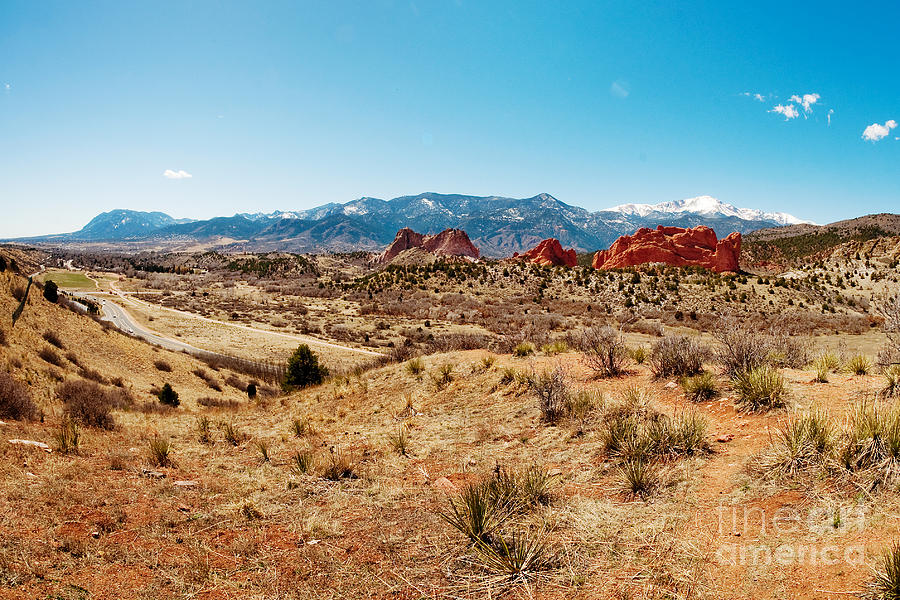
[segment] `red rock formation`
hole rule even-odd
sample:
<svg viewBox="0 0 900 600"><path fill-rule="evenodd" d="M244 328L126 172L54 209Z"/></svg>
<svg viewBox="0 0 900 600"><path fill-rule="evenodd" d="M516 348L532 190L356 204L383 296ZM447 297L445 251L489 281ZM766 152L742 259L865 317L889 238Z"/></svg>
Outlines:
<svg viewBox="0 0 900 600"><path fill-rule="evenodd" d="M536 247L520 254L516 253L512 257L525 260L529 262L542 265L575 267L577 263L576 253L574 249L564 250L559 240L553 238L542 240Z"/></svg>
<svg viewBox="0 0 900 600"><path fill-rule="evenodd" d="M399 230L394 240L378 258L378 262L384 263L388 262L405 250L418 247L439 256L465 256L476 260L480 255L479 250L473 245L464 231L457 229L447 229L435 235L423 235L415 232L409 228Z"/></svg>
<svg viewBox="0 0 900 600"><path fill-rule="evenodd" d="M609 269L626 267L647 263L663 263L675 266L701 266L716 272L739 271L741 237L740 233L735 232L720 241L710 227L700 226L689 229L659 226L655 229L641 228L634 235L620 237L608 250L600 251L595 254L592 264L596 269Z"/></svg>

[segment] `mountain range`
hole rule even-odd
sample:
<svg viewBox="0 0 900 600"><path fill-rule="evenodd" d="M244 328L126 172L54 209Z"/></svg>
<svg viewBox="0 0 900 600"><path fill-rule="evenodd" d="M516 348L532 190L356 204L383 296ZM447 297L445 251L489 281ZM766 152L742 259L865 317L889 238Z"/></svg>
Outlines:
<svg viewBox="0 0 900 600"><path fill-rule="evenodd" d="M464 229L484 256L500 257L527 250L545 238L558 238L563 245L584 252L607 248L621 235L632 233L642 227L708 225L723 237L733 231L745 233L759 229L809 223L785 213L768 213L753 209L739 208L707 196L657 204L625 204L595 212L567 204L545 193L530 198L518 199L495 196L473 196L453 194L424 193L387 200L366 197L345 203L331 203L307 210L265 213L243 213L204 220L178 220L158 211L152 213L118 209L100 214L78 232L16 240L22 242L52 244L84 242L103 242L109 245L153 245L174 248L202 244L228 251L252 251L335 252L360 250L375 251L390 243L399 229L408 227L423 233L436 233L448 228Z"/></svg>

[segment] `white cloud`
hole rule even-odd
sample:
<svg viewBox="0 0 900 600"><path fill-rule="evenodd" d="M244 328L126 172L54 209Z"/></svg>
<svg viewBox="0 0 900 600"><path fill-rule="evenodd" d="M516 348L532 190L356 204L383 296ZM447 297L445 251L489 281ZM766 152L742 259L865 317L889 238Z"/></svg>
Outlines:
<svg viewBox="0 0 900 600"><path fill-rule="evenodd" d="M799 112L796 107L792 104L783 105L779 104L774 107L768 112L773 112L781 114L784 116L786 120L790 120L795 118L799 116Z"/></svg>
<svg viewBox="0 0 900 600"><path fill-rule="evenodd" d="M889 120L882 124L875 123L866 127L862 135L863 139L874 142L878 141L888 136L891 130L897 127L897 122L894 120Z"/></svg>
<svg viewBox="0 0 900 600"><path fill-rule="evenodd" d="M755 93L753 96L754 99L760 102L764 102L765 101L765 97L762 95L758 93Z"/></svg>
<svg viewBox="0 0 900 600"><path fill-rule="evenodd" d="M4 84L4 88L7 93L11 90L11 84L7 82L7 83Z"/></svg>
<svg viewBox="0 0 900 600"><path fill-rule="evenodd" d="M806 113L810 113L812 109L812 105L816 103L820 99L820 95L817 93L811 93L809 94L803 94L802 97L795 94L790 97L790 101L801 105Z"/></svg>
<svg viewBox="0 0 900 600"><path fill-rule="evenodd" d="M834 113L834 110L830 108L827 114L827 121L829 127L831 124L832 117Z"/></svg>
<svg viewBox="0 0 900 600"><path fill-rule="evenodd" d="M621 98L627 98L630 94L630 87L627 82L621 80L617 80L612 83L610 87L610 93L615 96Z"/></svg>
<svg viewBox="0 0 900 600"><path fill-rule="evenodd" d="M176 170L166 169L163 173L163 177L170 179L185 179L192 178L192 174L189 173L183 170Z"/></svg>

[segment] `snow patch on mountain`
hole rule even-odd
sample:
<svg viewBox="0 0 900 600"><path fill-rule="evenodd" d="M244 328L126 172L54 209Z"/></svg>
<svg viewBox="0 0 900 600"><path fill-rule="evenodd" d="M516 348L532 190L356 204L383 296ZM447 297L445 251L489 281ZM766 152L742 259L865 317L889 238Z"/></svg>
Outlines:
<svg viewBox="0 0 900 600"><path fill-rule="evenodd" d="M676 214L681 213L692 213L712 216L733 217L744 220L751 221L767 220L783 225L808 224L813 223L782 212L765 212L761 210L735 207L708 195L691 198L654 204L623 204L606 209L602 212L617 212L621 214L645 217L654 213Z"/></svg>

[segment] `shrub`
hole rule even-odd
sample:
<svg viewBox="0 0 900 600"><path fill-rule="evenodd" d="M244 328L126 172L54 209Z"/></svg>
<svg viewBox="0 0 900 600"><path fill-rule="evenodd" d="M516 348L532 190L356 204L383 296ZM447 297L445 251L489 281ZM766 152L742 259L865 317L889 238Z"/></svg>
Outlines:
<svg viewBox="0 0 900 600"><path fill-rule="evenodd" d="M211 423L208 417L203 415L197 418L198 441L203 444L211 444L213 440L212 439Z"/></svg>
<svg viewBox="0 0 900 600"><path fill-rule="evenodd" d="M62 358L52 347L46 347L41 349L38 353L39 357L46 362L55 366L62 366L63 362Z"/></svg>
<svg viewBox="0 0 900 600"><path fill-rule="evenodd" d="M172 368L170 364L165 361L160 359L154 361L154 365L156 369L162 372L171 372Z"/></svg>
<svg viewBox="0 0 900 600"><path fill-rule="evenodd" d="M731 320L727 320L720 324L715 336L718 342L717 359L729 376L733 377L741 373L750 372L767 364L771 351L771 342L769 338L749 325Z"/></svg>
<svg viewBox="0 0 900 600"><path fill-rule="evenodd" d="M746 372L739 373L732 378L732 385L737 395L736 403L745 410L754 411L764 411L785 406L788 398L788 387L783 375L777 370L768 366L762 366Z"/></svg>
<svg viewBox="0 0 900 600"><path fill-rule="evenodd" d="M515 381L517 377L517 373L515 369L511 367L504 367L501 372L500 385L507 385Z"/></svg>
<svg viewBox="0 0 900 600"><path fill-rule="evenodd" d="M257 395L257 385L254 381L247 384L246 392L249 400L255 399Z"/></svg>
<svg viewBox="0 0 900 600"><path fill-rule="evenodd" d="M873 599L882 600L900 600L900 543L895 542L891 547L883 551L879 565L872 570L872 579L868 584Z"/></svg>
<svg viewBox="0 0 900 600"><path fill-rule="evenodd" d="M61 350L65 348L63 343L59 337L57 333L50 330L46 330L42 335L43 339L52 345Z"/></svg>
<svg viewBox="0 0 900 600"><path fill-rule="evenodd" d="M846 369L851 373L857 375L867 375L872 368L872 364L869 358L862 354L856 354L846 363Z"/></svg>
<svg viewBox="0 0 900 600"><path fill-rule="evenodd" d="M565 414L569 396L569 391L565 379L565 374L559 366L552 370L545 371L539 374L532 374L528 379L529 390L538 398L542 421L552 424L557 424Z"/></svg>
<svg viewBox="0 0 900 600"><path fill-rule="evenodd" d="M328 374L328 369L323 366L319 365L318 358L314 352L305 344L301 344L294 352L288 361L283 384L286 390L294 388L304 388L309 386L321 384L323 380Z"/></svg>
<svg viewBox="0 0 900 600"><path fill-rule="evenodd" d="M43 292L43 297L48 301L55 304L58 300L58 286L53 280L49 280L44 283Z"/></svg>
<svg viewBox="0 0 900 600"><path fill-rule="evenodd" d="M573 419L577 421L581 430L583 430L584 426L588 420L597 410L602 408L604 404L604 399L603 394L587 390L582 390L569 395L566 405L566 411Z"/></svg>
<svg viewBox="0 0 900 600"><path fill-rule="evenodd" d="M816 372L816 377L815 381L821 383L828 383L828 378L829 368L827 360L823 357L819 357L813 364L813 367Z"/></svg>
<svg viewBox="0 0 900 600"><path fill-rule="evenodd" d="M202 397L197 400L198 405L209 408L221 408L234 409L240 406L239 402L234 400L221 398L207 397Z"/></svg>
<svg viewBox="0 0 900 600"><path fill-rule="evenodd" d="M425 370L425 365L423 359L419 357L416 357L406 362L405 368L408 373L413 376L420 378L422 374Z"/></svg>
<svg viewBox="0 0 900 600"><path fill-rule="evenodd" d="M451 363L447 363L439 366L437 373L432 373L430 376L433 383L437 390L441 390L453 381L453 375L454 365Z"/></svg>
<svg viewBox="0 0 900 600"><path fill-rule="evenodd" d="M642 346L638 346L638 347L627 350L630 357L635 363L639 365L644 364L648 356L648 352L646 347Z"/></svg>
<svg viewBox="0 0 900 600"><path fill-rule="evenodd" d="M180 405L179 395L167 381L157 394L157 397L162 404L173 407L176 407Z"/></svg>
<svg viewBox="0 0 900 600"><path fill-rule="evenodd" d="M264 463L265 462L270 462L269 449L269 442L264 439L259 439L254 441L254 445L257 449Z"/></svg>
<svg viewBox="0 0 900 600"><path fill-rule="evenodd" d="M359 477L354 470L355 466L349 454L338 448L331 447L329 454L329 463L324 467L323 476L327 480L337 481L341 479L355 479Z"/></svg>
<svg viewBox="0 0 900 600"><path fill-rule="evenodd" d="M682 378L681 384L687 398L695 402L711 400L719 395L719 390L714 376L711 373L705 372L698 375Z"/></svg>
<svg viewBox="0 0 900 600"><path fill-rule="evenodd" d="M620 333L611 327L607 326L600 327L596 326L582 331L578 339L578 348L583 354L583 359L585 363L594 373L597 378L614 377L623 373L627 365L627 353L624 339Z"/></svg>
<svg viewBox="0 0 900 600"><path fill-rule="evenodd" d="M521 342L515 346L513 350L513 355L517 357L522 358L529 356L535 352L535 348L533 344L526 342Z"/></svg>
<svg viewBox="0 0 900 600"><path fill-rule="evenodd" d="M703 369L703 364L710 354L707 347L696 339L680 335L666 336L655 343L649 357L650 368L656 377L681 376L690 376L700 373Z"/></svg>
<svg viewBox="0 0 900 600"><path fill-rule="evenodd" d="M0 371L0 417L17 420L34 420L38 414L38 410L32 399L29 388L5 371Z"/></svg>
<svg viewBox="0 0 900 600"><path fill-rule="evenodd" d="M173 449L170 441L168 438L157 435L149 440L148 445L148 457L152 465L159 467L164 467L168 466L172 463L171 454Z"/></svg>
<svg viewBox="0 0 900 600"><path fill-rule="evenodd" d="M57 396L61 399L65 406L65 414L73 420L86 426L110 430L115 429L115 422L110 413L117 400L101 386L93 381L70 379L58 385L56 389Z"/></svg>
<svg viewBox="0 0 900 600"><path fill-rule="evenodd" d="M493 367L496 362L496 356L492 355L487 355L489 356L484 356L481 360L481 369L484 371L488 371Z"/></svg>
<svg viewBox="0 0 900 600"><path fill-rule="evenodd" d="M59 452L65 454L78 454L80 449L81 437L81 432L77 423L69 417L64 417L54 435L55 444Z"/></svg>
<svg viewBox="0 0 900 600"><path fill-rule="evenodd" d="M548 344L544 344L541 348L541 351L545 354L549 356L554 356L563 353L567 352L569 348L568 344L563 340L559 340Z"/></svg>

